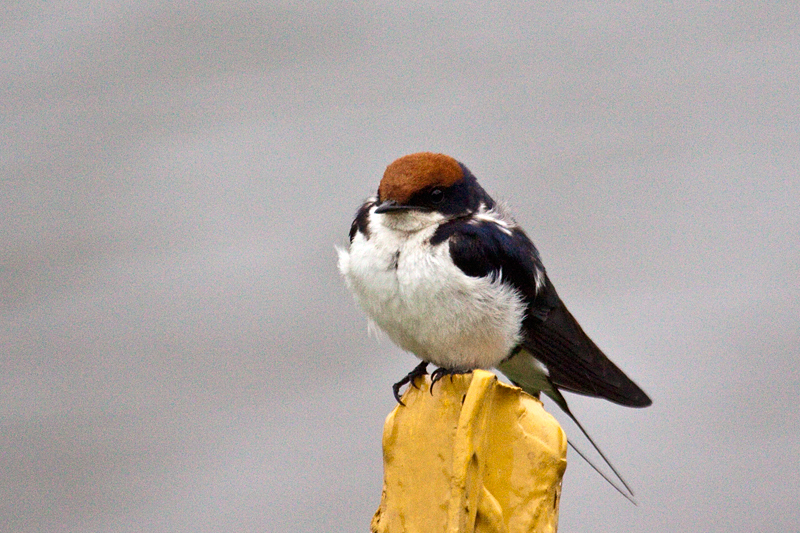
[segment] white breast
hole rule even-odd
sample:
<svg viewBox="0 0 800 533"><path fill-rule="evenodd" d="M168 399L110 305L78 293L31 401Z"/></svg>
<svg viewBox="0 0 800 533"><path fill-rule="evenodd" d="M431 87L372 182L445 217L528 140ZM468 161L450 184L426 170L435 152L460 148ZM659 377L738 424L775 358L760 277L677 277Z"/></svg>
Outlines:
<svg viewBox="0 0 800 533"><path fill-rule="evenodd" d="M357 232L349 251L339 249L339 268L356 299L372 320L399 346L440 367L463 370L494 367L519 343L521 322L526 308L515 290L490 277L479 278L467 276L452 262L447 241L432 247L429 242L439 220L432 220L427 225L418 220L398 224L397 214L391 214L393 229L381 223L388 216L371 213L370 218L370 239ZM421 217L418 212L408 216ZM416 231L404 231L412 227Z"/></svg>

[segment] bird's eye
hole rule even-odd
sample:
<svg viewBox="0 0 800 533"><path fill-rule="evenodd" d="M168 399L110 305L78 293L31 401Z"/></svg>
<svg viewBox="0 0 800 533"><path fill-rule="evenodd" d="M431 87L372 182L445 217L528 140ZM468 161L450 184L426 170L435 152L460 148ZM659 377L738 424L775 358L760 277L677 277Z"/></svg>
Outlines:
<svg viewBox="0 0 800 533"><path fill-rule="evenodd" d="M439 188L434 188L436 189L431 190L429 194L429 199L433 204L437 204L441 203L444 199L444 194L443 190Z"/></svg>

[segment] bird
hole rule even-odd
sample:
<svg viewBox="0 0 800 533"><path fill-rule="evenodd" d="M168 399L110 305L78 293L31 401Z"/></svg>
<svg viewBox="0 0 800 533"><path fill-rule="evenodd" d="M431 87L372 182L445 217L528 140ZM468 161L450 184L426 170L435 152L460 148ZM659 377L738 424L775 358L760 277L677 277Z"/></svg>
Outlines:
<svg viewBox="0 0 800 533"><path fill-rule="evenodd" d="M632 490L574 415L561 391L601 398L623 406L639 408L653 404L647 394L622 371L589 338L561 300L547 274L537 248L504 206L489 196L466 165L443 153L421 152L400 157L386 167L376 194L365 201L357 211L349 232L349 247L338 249L338 270L363 311L397 346L417 356L422 361L392 388L396 400L402 405L400 389L426 373L429 363L437 367L431 375L431 389L444 376L494 368L504 374L512 383L533 396L546 395L573 420L625 488L619 487L570 442L574 449L619 492L634 503Z"/></svg>

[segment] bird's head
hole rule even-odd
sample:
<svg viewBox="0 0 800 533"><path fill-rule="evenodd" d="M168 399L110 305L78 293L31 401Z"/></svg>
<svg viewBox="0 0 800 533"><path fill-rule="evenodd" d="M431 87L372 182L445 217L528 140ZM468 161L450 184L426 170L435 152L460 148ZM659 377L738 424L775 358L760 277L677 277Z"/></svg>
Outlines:
<svg viewBox="0 0 800 533"><path fill-rule="evenodd" d="M475 178L465 166L448 155L423 152L404 156L391 163L386 169L378 189L378 204L373 213L385 215L384 224L397 229L413 230L454 218L467 215L478 210L482 202L489 209L493 202L478 184Z"/></svg>

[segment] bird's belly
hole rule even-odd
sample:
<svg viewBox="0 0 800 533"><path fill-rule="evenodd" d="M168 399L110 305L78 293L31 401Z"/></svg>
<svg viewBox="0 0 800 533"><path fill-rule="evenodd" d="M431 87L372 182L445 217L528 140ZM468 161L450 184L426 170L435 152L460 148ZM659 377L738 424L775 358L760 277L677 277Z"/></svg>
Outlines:
<svg viewBox="0 0 800 533"><path fill-rule="evenodd" d="M366 239L351 247L346 277L360 304L371 318L399 346L440 367L463 370L494 367L519 343L524 305L515 290L490 277L468 277L450 259L447 243L436 246L418 242L400 243L395 247L382 248Z"/></svg>

